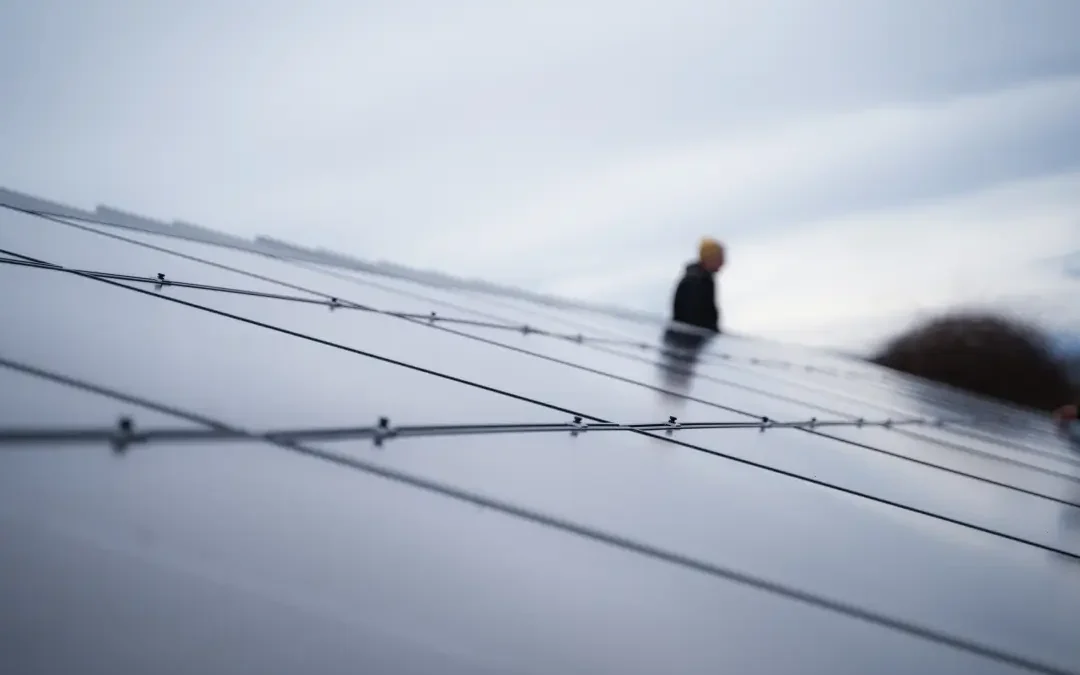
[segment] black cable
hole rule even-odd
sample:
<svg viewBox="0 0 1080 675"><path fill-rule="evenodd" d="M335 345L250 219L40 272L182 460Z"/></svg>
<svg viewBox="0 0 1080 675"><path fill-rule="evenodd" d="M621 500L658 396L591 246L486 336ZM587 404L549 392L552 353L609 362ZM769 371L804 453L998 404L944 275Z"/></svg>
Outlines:
<svg viewBox="0 0 1080 675"><path fill-rule="evenodd" d="M622 358L627 358L682 374L691 374L698 378L802 406L810 407L829 414L848 415L848 413L741 383L677 367L671 363L646 359L635 354L604 348L594 336L582 342L586 347ZM748 412L720 405L711 401L664 389L646 383L590 368L471 334L440 327L449 332L559 363L639 385L661 392L740 414L755 416ZM899 434L958 451L1060 477L1079 480L1073 476L986 451L906 430L898 430ZM1070 455L987 437L969 426L978 424L979 420L973 418L965 420L955 420L952 430L972 438L1029 454L1035 454L1080 467L1080 462ZM405 291L348 275L313 267L294 260L280 259L280 261L307 270L341 279L357 285L369 286L415 298L443 304L484 316L494 317L489 313L466 309L418 294ZM955 473L958 471L937 464L915 460L901 454L866 445L855 443L854 445L903 460L919 462L926 466ZM784 382L819 394L838 395L831 389L818 389L799 381L784 378ZM759 365L771 362L782 368L801 366L777 360L750 358L749 363ZM741 366L740 360L720 352L721 360L727 365ZM873 407L895 414L904 414L896 410L870 403ZM807 365L802 367L805 371L828 372L824 369ZM643 345L651 350L664 354L664 350L651 345ZM845 439L825 434L818 434L842 442L849 442ZM867 405L866 401L844 396L862 405ZM960 472L959 474L979 480L980 477ZM623 346L638 347L637 343L629 342Z"/></svg>
<svg viewBox="0 0 1080 675"><path fill-rule="evenodd" d="M745 411L617 375L479 336L442 326L431 327L487 344L497 346L627 383L645 387L658 392L676 396L749 417L758 417ZM104 232L53 217L44 216L39 213L23 211L64 225L215 267L337 301L337 298L321 292L243 270L118 235ZM1053 501L1061 501L1048 495L926 461L915 459L899 453L852 441L846 438L818 432L818 435L901 460L915 463L963 477ZM1080 480L1074 476L989 452L904 430L897 430L900 434L992 460L1075 482ZM705 379L800 405L804 405L833 414L846 414L823 406L780 395L743 384L699 374ZM1071 464L1073 458L1025 446L1012 446L1017 449L1043 455L1055 460ZM631 355L592 346L592 348L666 368L675 372L690 372ZM357 279L350 277L353 283L361 283ZM353 306L364 306L350 301ZM329 275L338 276L326 270ZM405 316L397 317L412 320Z"/></svg>
<svg viewBox="0 0 1080 675"><path fill-rule="evenodd" d="M102 231L71 221L77 219L73 216L28 209L0 202L0 208L4 208L74 228L164 253L217 268L332 300L336 299L328 294L301 286L219 263L113 233ZM144 230L106 221L80 216L77 220L98 225L123 229L143 234L156 234ZM248 254L263 255L287 264L297 264L297 261L247 249L235 249ZM627 340L626 346L653 349L662 352L662 349L646 343ZM552 333L552 337L580 342L582 336ZM738 360L737 358L725 353L706 352L726 360ZM805 365L807 372L828 372L828 370ZM750 359L764 366L767 360ZM334 274L328 270L314 270L324 274ZM530 331L546 335L546 331L535 330ZM365 307L357 303L351 303L357 308ZM176 236L165 233L155 233L164 236ZM790 365L777 360L777 364ZM832 372L833 376L838 376L838 372Z"/></svg>
<svg viewBox="0 0 1080 675"><path fill-rule="evenodd" d="M890 457L1004 489L1079 508L1079 504L1037 491L916 458L828 433L816 432L816 435ZM159 285L170 285L214 291L229 292L280 299L292 300L295 296L283 296L242 289L174 281L163 278L141 277L67 268L43 261L0 258L0 262L16 264L42 269L116 280L131 280ZM748 412L678 392L674 392L640 381L584 366L470 334L443 328L451 333L558 363L628 383L670 394L733 413L757 418ZM992 453L907 431L898 429L897 432L987 459L1013 465L1057 478L1080 483L1079 477ZM847 413L813 403L806 402L740 383L733 383L699 373L702 378L826 412L857 419ZM332 298L330 303L312 299L295 297L298 301L313 304L326 304L358 309L404 319L417 318L425 319L425 315L383 311L346 300ZM1072 459L1043 451L1036 451L1053 459L1071 463ZM604 350L619 356L638 359L632 355ZM690 374L689 370L683 371L675 369L672 365L666 365L669 369ZM659 365L651 361L644 361L653 365Z"/></svg>
<svg viewBox="0 0 1080 675"><path fill-rule="evenodd" d="M191 241L190 239L165 232L150 233L145 230L117 223L94 218L25 208L6 203L0 203L0 207L52 221L64 225L194 261L298 290L329 298L331 296L285 282L197 257L184 254L148 243L101 231L72 221L77 220L86 223L127 230L143 234L154 234ZM806 372L824 373L836 377L854 378L892 386L884 376L852 371L840 371L835 368L824 368L804 365ZM246 248L222 245L242 253L263 255L288 264L299 265L301 261L291 258L284 258ZM890 372L891 376L909 380L916 383L922 383L921 379L897 372ZM717 356L724 360L731 360L731 355L706 350L707 355ZM776 365L786 368L795 365L784 361L775 361ZM756 363L763 364L770 360L750 359ZM332 274L330 270L318 269L319 273ZM936 442L931 438L923 438L929 442ZM1031 449L1025 446L1017 449ZM353 276L352 281L359 283Z"/></svg>
<svg viewBox="0 0 1080 675"><path fill-rule="evenodd" d="M71 222L72 216L62 216L42 211L36 211L0 203L0 207L12 210L84 231L145 248L228 271L332 300L337 299L331 295L301 286L234 267L145 242ZM626 378L618 378L612 374L599 371L503 343L489 340L467 333L452 330L442 325L433 327L489 344L511 349L519 352L610 377L615 377L624 381L645 386L664 393L680 396L679 392L672 392ZM146 234L145 231L114 223L88 218L79 218L83 221L105 226L121 228ZM300 265L297 261L278 257L263 253L262 254L287 264ZM756 415L708 402L711 405L751 417ZM737 383L711 378L715 381L735 387L743 386ZM318 273L339 277L339 275L329 270L317 269ZM826 372L822 369L806 366L806 371ZM733 360L729 354L718 354L725 360ZM630 356L619 352L604 350L609 353L624 356ZM354 277L347 277L353 283L361 283ZM246 249L240 249L248 254L256 252ZM386 290L392 290L380 285L375 285ZM416 297L423 297L416 294L407 294ZM310 267L302 266L301 268L310 270ZM360 303L350 303L359 307ZM648 361L652 364L656 366L656 362ZM774 395L770 391L766 395Z"/></svg>
<svg viewBox="0 0 1080 675"><path fill-rule="evenodd" d="M64 272L144 295L195 309L269 330L401 367L510 398L597 422L611 421L526 396L348 346L338 343L195 303L160 294L114 281L80 274L74 271L56 266ZM631 430L631 432L674 444L802 482L914 513L1024 545L1058 554L1064 557L1080 560L1080 555L1053 546L919 508L812 477L803 475L683 441L645 431ZM49 265L53 264L9 251L0 248L0 253Z"/></svg>
<svg viewBox="0 0 1080 675"><path fill-rule="evenodd" d="M893 630L947 647L1046 675L1078 675L1072 671L980 643L819 595L601 530L447 484L350 457L259 434L196 414L47 371L0 356L0 366L87 391L104 395L151 410L246 437L251 440L264 441L293 452L407 486L499 512L506 515L571 534L629 552L759 590L777 596Z"/></svg>
<svg viewBox="0 0 1080 675"><path fill-rule="evenodd" d="M382 310L333 297L326 301L317 299L167 279L162 273L157 278L86 270L77 270L85 274L114 280L153 284L159 289L166 286L218 292L309 304L323 305L332 309L339 308L352 309L404 318L506 330L569 340L581 343L643 347L658 351L663 351L652 345L625 340L598 338L591 336L567 334L532 327L527 324L516 324L479 321L454 317L442 317L431 311L430 315ZM847 413L747 385L714 378L707 374L699 373L702 378L797 404L810 406L829 414L846 415ZM926 442L934 442L958 451L967 451L996 459L1000 456L913 432L902 433ZM1075 465L1080 467L1080 461L1064 455L1023 446L1016 448ZM0 263L52 269L57 267L16 259L0 259ZM632 355L606 350L602 351L645 362L657 364ZM764 361L750 358L751 364ZM936 468L943 468L933 463L927 465ZM892 456L906 456L881 451ZM958 420L950 420L951 423L963 423ZM980 439L973 431L972 437ZM1019 461L1022 466L1031 466Z"/></svg>
<svg viewBox="0 0 1080 675"><path fill-rule="evenodd" d="M499 316L443 301L436 301L427 296L326 269L297 260L281 258L276 260L313 272L347 281L353 284L378 288L385 291L430 302L435 302L492 319L502 320ZM1071 456L1021 444L1005 443L998 439L985 436L970 427L979 423L978 419L972 418L967 420L956 420L960 427L951 427L954 431L972 438L996 444L1004 448L1042 455L1055 460L1074 463ZM1042 469L1018 460L1002 457L993 453L951 443L941 439L900 429L898 433L955 450L974 454L982 457L1036 470ZM702 379L801 405L809 406L830 414L846 415L847 413L790 397L779 395L772 391L760 389L741 383L715 377L702 373L695 374ZM582 342L586 347L619 357L628 358L676 372L690 375L690 371L673 368L672 364L645 359L637 355L598 346L602 339L591 337ZM763 365L770 364L779 369L801 368L809 372L823 372L838 376L837 372L808 365L801 366L778 360L748 358L751 365ZM751 413L718 405L713 402L658 388L653 385L632 380L626 380L652 389L752 417ZM495 341L487 341L479 336L450 330L454 334L461 335L542 358L546 358L575 367L581 366ZM784 382L817 393L837 395L832 389L817 389L802 382L784 378ZM622 346L645 348L665 355L665 350L652 345L630 341L617 342ZM705 351L702 355L716 355L727 365L741 366L740 361L728 354ZM859 447L880 452L901 459L909 459L905 456L873 447L855 444ZM897 410L871 404L880 410L893 414L904 414ZM865 401L841 395L865 406ZM928 462L927 466L949 470L939 465ZM1068 476L1047 469L1051 475ZM842 437L824 436L846 442ZM601 373L611 378L611 373ZM853 375L853 370L844 376ZM242 274L244 270L235 270ZM92 232L98 231L88 228Z"/></svg>
<svg viewBox="0 0 1080 675"><path fill-rule="evenodd" d="M521 348L442 326L433 325L432 327L488 344L501 347L635 385L646 387L656 391L684 398L748 417L757 417L751 413L652 385ZM36 212L15 208L20 211L85 231L208 265L334 300L332 296L314 290L186 254L111 233L104 232ZM1045 494L922 460L916 460L905 455L849 440L842 437L816 432L818 435L905 461L912 462L978 481L1053 501L1061 501ZM1080 483L1076 477L1054 470L1027 464L1021 461L911 432L899 429L898 433L996 461ZM774 393L704 375L706 379L776 397ZM785 397L779 397L801 405L807 405L834 414L838 414L820 406ZM1049 457L1069 463L1069 459L1050 452ZM1041 454L1047 452L1022 446L1021 450L1033 451ZM609 350L602 350L614 354L623 354ZM657 362L647 361L655 366ZM630 355L623 355L632 358L637 358Z"/></svg>
<svg viewBox="0 0 1080 675"><path fill-rule="evenodd" d="M809 419L796 421L720 422L678 422L674 417L666 422L625 424L603 423L586 423L577 418L572 422L558 423L499 423L390 426L389 418L383 417L379 425L362 427L329 427L271 430L257 432L262 436L291 441L351 440L481 435L560 432L575 435L588 432L641 430L674 432L682 430L771 429L833 427L886 427L921 424L932 424L934 420L920 419L846 421ZM0 445L60 444L114 441L120 434L129 443L227 441L247 438L229 431L180 428L135 429L133 419L123 418L118 428L89 427L85 428L0 428Z"/></svg>
<svg viewBox="0 0 1080 675"><path fill-rule="evenodd" d="M777 359L749 358L734 358L730 354L706 349L699 353L699 360L708 363L719 363L741 367L744 360L754 366L766 366L780 370L800 369L806 372L827 374L831 376L866 380L893 388L894 384L881 375L819 367L806 364L801 365ZM351 273L341 273L307 261L281 257L279 261L302 269L367 287L373 287L392 293L443 305L496 320L503 320L499 316L471 307L466 307L444 300L433 300L430 296L405 290L399 287L384 285L367 278L362 278ZM585 340L586 346L610 354L666 367L665 364L645 360L629 353L596 347L604 344L629 347L663 353L663 349L650 344L622 338L603 338L591 336ZM906 414L896 409L879 405L856 398L835 390L808 384L804 381L784 378L783 382L820 394L839 396L861 405L871 405L888 414ZM955 427L951 430L975 439L997 444L1007 448L1036 453L1043 451L1023 444L1003 443L999 439L988 436L969 426ZM936 443L937 439L908 432L899 432L926 442ZM741 385L732 381L704 376L705 379L735 387ZM599 330L592 326L587 326L560 318L561 323L591 330ZM921 382L918 378L911 378L903 373L893 372L891 376ZM958 424L979 425L979 419L972 418ZM501 299L494 297L485 297L485 301L501 305ZM1053 435L1048 430L1029 428L1034 433ZM818 406L819 410L832 414L844 414ZM774 397L774 392L753 390ZM946 446L962 450L967 446ZM1059 459L1064 455L1056 454L1054 458Z"/></svg>
<svg viewBox="0 0 1080 675"><path fill-rule="evenodd" d="M168 278L163 274L153 277L78 269L66 268L84 275L107 279L152 285L159 290L168 287L184 288L322 306L332 309L348 309L428 322L437 322L519 332L528 335L537 335L567 340L581 343L594 341L598 339L587 335L558 333L524 324L501 323L454 317L441 316L434 312L426 314L383 310L334 297L325 300L224 286L195 283ZM8 258L0 258L0 263L18 266L57 271L64 269L60 266ZM621 344L637 345L624 339ZM655 348L649 344L641 346Z"/></svg>
<svg viewBox="0 0 1080 675"><path fill-rule="evenodd" d="M312 262L289 258L274 258L280 262L322 275L339 279L357 285L379 289L387 292L428 302L433 302L450 308L484 317L496 321L506 321L497 315L444 300L433 300L430 296L379 283L366 278L362 279L350 273L341 273ZM629 338L585 336L581 333L570 334L540 329L536 333L583 344L621 346L663 354L667 353L666 348ZM830 374L829 370L807 364L801 365L775 359L747 358L737 357L727 353L706 349L698 354L699 360L718 364L745 361L754 365L785 369L796 368L810 372ZM831 377L866 377L862 374L851 370L840 373L833 371ZM618 356L626 356L625 352L600 350ZM562 323L582 328L581 324L563 321ZM496 302L495 298L485 297L488 302ZM589 325L586 330L598 330Z"/></svg>

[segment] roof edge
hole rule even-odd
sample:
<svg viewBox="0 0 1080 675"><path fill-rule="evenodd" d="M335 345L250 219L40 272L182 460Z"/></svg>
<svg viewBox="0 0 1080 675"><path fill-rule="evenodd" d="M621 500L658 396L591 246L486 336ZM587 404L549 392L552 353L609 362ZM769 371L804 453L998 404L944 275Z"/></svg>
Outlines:
<svg viewBox="0 0 1080 675"><path fill-rule="evenodd" d="M652 325L663 324L664 318L653 314L615 306L588 302L531 291L481 280L467 279L436 271L423 270L381 260L373 262L320 247L310 248L266 235L258 235L248 239L181 220L164 221L99 203L92 211L0 186L0 205L28 212L76 220L92 224L146 232L157 235L168 236L282 259L312 263L353 271L401 279L430 286L474 292L523 300L562 309L575 309L599 313Z"/></svg>

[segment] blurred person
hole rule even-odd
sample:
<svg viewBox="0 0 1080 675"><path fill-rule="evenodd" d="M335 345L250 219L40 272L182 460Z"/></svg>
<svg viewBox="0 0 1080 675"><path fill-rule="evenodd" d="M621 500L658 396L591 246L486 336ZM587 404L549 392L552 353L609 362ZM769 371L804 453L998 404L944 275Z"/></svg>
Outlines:
<svg viewBox="0 0 1080 675"><path fill-rule="evenodd" d="M1077 418L1077 405L1062 405L1078 398L1064 362L1055 356L1046 337L1037 328L1016 320L988 313L957 312L930 320L909 330L890 341L871 361L885 367L1019 406L1051 413L1062 422Z"/></svg>
<svg viewBox="0 0 1080 675"><path fill-rule="evenodd" d="M724 265L726 256L724 246L717 240L706 237L700 241L697 260L686 265L675 291L672 304L672 321L696 327L712 333L720 333L720 313L717 306L715 294L715 276Z"/></svg>

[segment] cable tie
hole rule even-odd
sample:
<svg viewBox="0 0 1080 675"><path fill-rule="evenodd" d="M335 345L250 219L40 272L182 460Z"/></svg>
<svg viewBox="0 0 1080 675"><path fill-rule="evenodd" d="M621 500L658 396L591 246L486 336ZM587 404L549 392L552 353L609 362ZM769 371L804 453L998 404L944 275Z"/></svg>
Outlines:
<svg viewBox="0 0 1080 675"><path fill-rule="evenodd" d="M571 433L571 437L576 437L580 433L584 432L587 428L587 426L583 421L582 416L574 416L570 426L572 426Z"/></svg>
<svg viewBox="0 0 1080 675"><path fill-rule="evenodd" d="M130 417L124 416L118 420L115 432L110 441L114 453L118 455L123 455L126 451L128 447L134 440L134 422Z"/></svg>
<svg viewBox="0 0 1080 675"><path fill-rule="evenodd" d="M772 420L768 417L762 417L761 422L759 426L759 432L764 432L768 428L773 426Z"/></svg>
<svg viewBox="0 0 1080 675"><path fill-rule="evenodd" d="M158 281L155 285L155 291L161 291L163 287L169 283L163 273L159 273L156 275Z"/></svg>
<svg viewBox="0 0 1080 675"><path fill-rule="evenodd" d="M438 319L437 314L435 311L431 311L428 317L428 322L432 324L434 324Z"/></svg>
<svg viewBox="0 0 1080 675"><path fill-rule="evenodd" d="M815 428L817 424L817 419L816 417L812 417L808 422L807 426L811 429Z"/></svg>
<svg viewBox="0 0 1080 675"><path fill-rule="evenodd" d="M681 426L676 416L669 416L666 426L668 427L665 432L667 435L671 435L673 431Z"/></svg>
<svg viewBox="0 0 1080 675"><path fill-rule="evenodd" d="M382 447L383 441L396 435L396 431L391 427L389 418L384 416L378 419L378 423L373 432L373 442L376 447Z"/></svg>
<svg viewBox="0 0 1080 675"><path fill-rule="evenodd" d="M335 297L331 297L329 303L329 311L333 311L341 306L340 301Z"/></svg>

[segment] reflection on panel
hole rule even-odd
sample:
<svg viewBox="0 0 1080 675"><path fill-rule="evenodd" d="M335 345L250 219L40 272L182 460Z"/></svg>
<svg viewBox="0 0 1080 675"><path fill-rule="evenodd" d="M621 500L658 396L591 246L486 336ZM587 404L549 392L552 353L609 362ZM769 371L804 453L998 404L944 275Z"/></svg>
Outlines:
<svg viewBox="0 0 1080 675"><path fill-rule="evenodd" d="M0 212L0 247L73 268L136 276L98 280L27 265L0 264L1 314L0 355L235 426L261 431L349 429L351 440L155 440L120 456L103 442L19 449L0 436L0 538L18 543L0 563L0 636L15 636L0 651L3 672L297 672L595 673L716 672L1014 672L999 660L971 654L969 642L1062 668L1080 662L1075 627L1080 619L1080 457L1038 417L900 378L832 355L724 335L697 360L660 354L660 325L294 262L128 230L82 229L5 211ZM121 414L134 416L140 428L196 426L131 404L0 369L0 430L113 425ZM566 425L578 415L629 424L679 422L682 426L649 431L576 428L492 430L488 424ZM452 425L427 437L391 436L376 444L361 432L385 417L390 425ZM855 421L970 415L986 418L980 425L854 426ZM763 419L842 424L812 428L733 428ZM966 643L957 649L897 629L907 624ZM823 598L868 612L860 620ZM364 308L329 307L328 296ZM780 595L763 591L761 580L781 585Z"/></svg>
<svg viewBox="0 0 1080 675"><path fill-rule="evenodd" d="M68 274L22 268L0 267L0 284L16 288L35 288L35 295L0 294L0 313L11 321L0 340L2 354L126 392L168 402L201 414L259 428L335 425L369 425L386 415L398 424L565 421L566 416L531 405L265 329ZM244 300L229 298L232 308L242 313ZM36 297L48 297L48 311L43 311ZM320 311L301 308L324 321L327 317ZM295 327L306 328L301 314ZM114 414L100 421L112 424Z"/></svg>
<svg viewBox="0 0 1080 675"><path fill-rule="evenodd" d="M329 288L326 283L340 283L340 278L344 277L360 279L361 275L338 273L323 273L315 280L316 272L302 268L297 265L239 253L210 246L170 240L165 242L172 249L178 249L204 257L210 252L216 252L216 259L223 262L239 263L249 270L256 261L259 273L266 274L274 278L286 277L293 282L305 283L310 287L313 281L322 283L321 290L340 291L339 295L346 297L348 292L357 293L358 288ZM419 294L410 292L411 297L403 298L404 291L393 286L406 286L405 282L386 278L380 281L372 281L370 277L360 280L368 286L364 290L366 304L426 315L435 310L431 309L433 300L425 298ZM747 367L743 364L733 363L725 363L722 370L717 370L717 364L705 362L694 364L701 377L714 377L719 375L724 382L732 382L733 371L743 370L747 378L768 383L778 378L782 381L790 376L760 368ZM919 414L926 415L936 411L925 405L904 405L902 399L896 400L897 390L891 390L891 400L888 405L868 405L887 413ZM666 389L679 388L685 385L687 378L679 362L672 367L656 369L662 376L659 381L651 384ZM793 382L803 391L798 393L803 396L816 395L822 391L816 381L803 378L805 382ZM455 295L468 298L468 302L474 305L480 301L476 298L490 297L479 294L467 295L429 288L424 295L431 295L441 293L445 295ZM630 348L628 357L640 362L649 363L663 360L654 354L650 357L643 357L640 349ZM478 334L484 337L492 337L491 329L466 326L455 326L456 329ZM1012 433L1016 428L1015 420L1009 420L1009 425L1002 425L991 419L991 423L997 424L993 430L997 433ZM381 288L390 288L397 294L383 293L385 297L371 298L372 284ZM836 393L833 397L857 402L859 392L850 392ZM582 349L574 351L565 349L566 345L562 343L559 357L581 356ZM531 351L538 345L544 347L548 340L537 337L532 343L523 346ZM514 300L499 298L498 302L501 307L509 307L513 301L523 304ZM617 351L620 347L608 345L591 351ZM506 320L521 322L525 319L521 316L507 317ZM849 388L856 388L862 385L859 381L848 383ZM505 341L505 331L494 336L501 341ZM489 312L474 312L474 314L490 317L494 316ZM153 236L143 235L143 239L154 240ZM955 414L972 413L962 409ZM382 306L372 301L376 299L383 301ZM307 275L308 278L299 278L298 275ZM669 362L660 365L671 366ZM461 307L459 302L454 307ZM866 416L866 412L859 415Z"/></svg>
<svg viewBox="0 0 1080 675"><path fill-rule="evenodd" d="M924 395L911 395L911 391L936 392L936 388L885 387L880 384L867 385L860 379L815 378L802 374L793 362L791 368L756 367L743 362L699 359L689 366L684 362L665 359L654 350L643 350L638 347L615 344L585 344L583 349L569 350L565 341L552 346L548 340L536 339L527 342L499 333L494 339L573 361L593 363L597 359L609 361L611 353L622 353L626 359L662 366L664 381L649 383L670 389L672 385L684 385L691 377L701 380L712 379L752 391L765 392L769 395L808 402L813 401L825 412L863 417L886 416L946 416L950 418L978 417L982 419L980 428L967 430L968 434L986 439L991 435L1015 437L1034 423L1030 430L1036 437L1030 442L1061 444L1048 434L1053 428L1044 420L1013 414L1001 417L1000 407L966 397L964 405L942 407L928 403ZM389 279L376 279L369 275L327 272L327 277L348 278L367 290L374 286L395 292L411 311L424 311L424 300L417 300L417 296L457 309L471 309L476 316L535 326L538 312L531 312L525 307L538 307L515 299L499 298L477 293L467 294ZM480 335L491 336L490 330L482 327L462 326L454 328ZM580 330L582 323L563 322L562 326ZM640 341L656 343L655 337L641 334ZM815 398L836 401L829 408ZM688 368L694 371L692 376L679 372ZM603 335L617 335L612 330ZM599 357L597 351L609 355ZM639 331L641 326L631 323Z"/></svg>
<svg viewBox="0 0 1080 675"><path fill-rule="evenodd" d="M199 672L232 673L243 664L273 673L291 665L324 666L319 672L526 672L706 672L720 663L758 672L790 672L797 658L800 672L900 672L928 666L939 672L991 671L991 662L710 577L438 498L261 447L188 449L160 447L123 471L93 456L39 455L40 463L56 468L56 481L41 487L46 507L39 522L2 520L4 530L26 544L1 562L5 609L22 608L24 620L11 627L20 639L1 657L22 672L60 671L78 661L82 673L155 666L172 656ZM1038 584L1009 585L1008 593L970 594L978 609L954 622L938 615L935 624L960 628L971 638L992 637L1011 593L1044 594ZM1075 658L1051 626L1034 645L1046 661ZM926 599L942 588L975 587L955 578L938 586L901 572L892 579L890 596L917 580ZM56 631L56 625L80 626L80 630ZM994 570L982 581L994 589ZM0 505L9 505L14 497L0 494ZM811 558L804 571L822 569ZM215 649L195 648L214 638ZM1061 616L1060 632L1073 616Z"/></svg>
<svg viewBox="0 0 1080 675"><path fill-rule="evenodd" d="M173 427L194 427L194 425L131 403L126 403L88 394L64 385L45 380L37 376L11 370L0 365L0 428L39 429L60 426L71 428L84 427L109 427L117 423L122 417L135 416L147 424ZM0 359L10 359L13 355L11 343L4 337L0 342Z"/></svg>
<svg viewBox="0 0 1080 675"><path fill-rule="evenodd" d="M618 387L612 378L513 352L397 318L350 310L328 311L327 307L168 287L162 293L187 300L379 356L447 374L491 388L517 393L534 401L559 401L558 407L598 417L636 423L665 421L670 415L662 393L642 387ZM275 368L332 390L361 383L372 396L399 386L387 375L371 377L364 372L372 359L344 350L304 345L320 355L333 353L333 364L343 364L335 374L314 375L304 370L311 364L295 361L289 345L305 342L296 336L284 336L267 330L240 332L230 324L230 330L218 335L216 325L230 321L204 315L196 310L126 291L140 307L156 303L151 321L160 334L151 339L144 335L128 334L132 341L147 341L147 348L160 341L173 341L181 348L203 356L202 345L223 344L230 334L240 341L245 333L260 335L249 347L234 341L232 349L247 349L244 359L273 363ZM15 268L4 270L16 284L42 283L45 289L78 283L91 288L98 286L111 298L124 291L89 280L46 270ZM684 413L703 420L732 419L732 415L691 402L681 407ZM115 306L112 317L99 316L95 319L123 327L125 315L133 311ZM354 400L332 392L331 398L352 405ZM257 354L263 340L273 350ZM127 247L131 245L108 241L103 246ZM77 293L69 290L70 303L77 304ZM84 305L72 311L91 312L93 307ZM218 349L206 358L222 358ZM381 299L372 292L368 300L375 302ZM373 366L386 372L398 372L379 365ZM440 399L433 411L444 406ZM44 327L32 328L25 328L33 333Z"/></svg>

